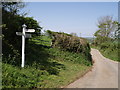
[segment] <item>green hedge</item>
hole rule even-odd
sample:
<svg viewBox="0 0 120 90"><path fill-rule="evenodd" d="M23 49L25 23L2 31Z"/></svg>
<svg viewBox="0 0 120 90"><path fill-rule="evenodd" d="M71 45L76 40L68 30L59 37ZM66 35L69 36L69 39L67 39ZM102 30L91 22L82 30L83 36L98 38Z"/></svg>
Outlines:
<svg viewBox="0 0 120 90"><path fill-rule="evenodd" d="M91 61L90 48L89 44L86 39L75 36L73 36L69 34L58 32L47 31L48 34L49 32L49 36L52 38L52 47L56 47L61 49L64 50L77 53L82 53L85 54Z"/></svg>

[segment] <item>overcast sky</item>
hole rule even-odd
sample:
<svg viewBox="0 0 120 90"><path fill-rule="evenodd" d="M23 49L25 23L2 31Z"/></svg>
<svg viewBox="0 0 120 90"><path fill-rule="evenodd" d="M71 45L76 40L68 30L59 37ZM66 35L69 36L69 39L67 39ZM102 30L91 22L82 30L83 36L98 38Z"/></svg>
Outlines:
<svg viewBox="0 0 120 90"><path fill-rule="evenodd" d="M78 36L79 36L81 32L82 37L93 37L94 32L98 29L96 25L97 25L97 19L102 16L106 16L108 15L113 16L117 21L118 17L118 3L116 2L26 2L27 6L22 10L28 12L28 15L26 16L33 17L38 21L41 27L42 25L44 31L45 30L50 30L59 32L59 31L67 33L71 33L73 32L78 34Z"/></svg>

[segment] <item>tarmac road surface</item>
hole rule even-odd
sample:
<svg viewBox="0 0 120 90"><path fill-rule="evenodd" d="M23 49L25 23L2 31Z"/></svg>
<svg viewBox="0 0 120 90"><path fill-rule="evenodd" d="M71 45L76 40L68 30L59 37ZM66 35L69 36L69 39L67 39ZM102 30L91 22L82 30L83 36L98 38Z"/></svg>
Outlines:
<svg viewBox="0 0 120 90"><path fill-rule="evenodd" d="M102 56L100 52L98 50L94 49L93 50L92 48L91 53L94 63L92 71L90 71L81 78L70 84L66 87L64 88L118 88L118 62L113 61Z"/></svg>

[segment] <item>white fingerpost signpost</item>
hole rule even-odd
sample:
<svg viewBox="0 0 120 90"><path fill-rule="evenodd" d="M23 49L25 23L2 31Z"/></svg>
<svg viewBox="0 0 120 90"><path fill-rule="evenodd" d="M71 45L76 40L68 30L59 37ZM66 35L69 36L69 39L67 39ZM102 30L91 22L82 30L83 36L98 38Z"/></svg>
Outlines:
<svg viewBox="0 0 120 90"><path fill-rule="evenodd" d="M33 29L26 29L27 26L25 24L21 26L23 27L23 28L22 32L16 32L17 35L22 36L22 62L21 67L24 67L25 63L25 38L31 38L31 34L25 34L28 32L35 32L35 30Z"/></svg>

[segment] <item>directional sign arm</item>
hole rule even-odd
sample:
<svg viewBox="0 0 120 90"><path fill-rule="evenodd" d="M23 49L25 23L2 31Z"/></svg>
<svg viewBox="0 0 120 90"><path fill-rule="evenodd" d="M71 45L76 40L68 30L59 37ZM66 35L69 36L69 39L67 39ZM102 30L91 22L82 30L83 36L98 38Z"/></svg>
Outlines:
<svg viewBox="0 0 120 90"><path fill-rule="evenodd" d="M35 32L35 29L28 29L24 32Z"/></svg>
<svg viewBox="0 0 120 90"><path fill-rule="evenodd" d="M27 34L26 33L25 38L31 38L33 36L31 34Z"/></svg>
<svg viewBox="0 0 120 90"><path fill-rule="evenodd" d="M23 35L22 32L16 32L16 35L21 36Z"/></svg>

